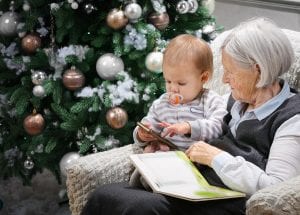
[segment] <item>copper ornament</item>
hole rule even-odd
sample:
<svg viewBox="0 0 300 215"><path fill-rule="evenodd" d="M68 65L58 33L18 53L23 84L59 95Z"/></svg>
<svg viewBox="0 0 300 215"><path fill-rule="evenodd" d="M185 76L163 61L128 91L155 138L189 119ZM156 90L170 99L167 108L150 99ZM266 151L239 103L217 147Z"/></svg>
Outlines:
<svg viewBox="0 0 300 215"><path fill-rule="evenodd" d="M128 19L125 15L123 11L118 9L112 9L107 16L106 21L108 26L116 30L123 28L128 23Z"/></svg>
<svg viewBox="0 0 300 215"><path fill-rule="evenodd" d="M45 122L43 116L41 114L33 113L25 118L23 122L23 126L26 132L30 135L36 135L40 134L43 130L45 125Z"/></svg>
<svg viewBox="0 0 300 215"><path fill-rule="evenodd" d="M24 37L23 38L21 44L22 48L27 54L31 54L35 53L37 49L41 47L41 39L38 35L34 34L29 34Z"/></svg>
<svg viewBox="0 0 300 215"><path fill-rule="evenodd" d="M151 24L152 23L157 29L161 30L164 30L169 24L170 21L168 13L165 12L161 13L155 12L151 14L150 15L148 18Z"/></svg>
<svg viewBox="0 0 300 215"><path fill-rule="evenodd" d="M79 70L74 67L69 68L71 69L66 70L64 74L63 75L63 83L65 87L69 90L74 91L81 88L84 85L85 81L85 77Z"/></svg>
<svg viewBox="0 0 300 215"><path fill-rule="evenodd" d="M111 108L106 114L106 120L107 122L112 128L117 129L124 127L128 120L128 116L126 111L123 109L119 107L113 107L115 108Z"/></svg>

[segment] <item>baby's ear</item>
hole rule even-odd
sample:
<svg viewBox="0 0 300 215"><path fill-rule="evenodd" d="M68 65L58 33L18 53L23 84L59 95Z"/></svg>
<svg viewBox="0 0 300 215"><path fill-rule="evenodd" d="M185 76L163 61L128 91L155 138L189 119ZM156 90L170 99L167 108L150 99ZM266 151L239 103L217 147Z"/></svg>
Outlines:
<svg viewBox="0 0 300 215"><path fill-rule="evenodd" d="M209 71L204 71L203 73L202 71L201 77L201 81L204 83L208 81L210 77L210 75Z"/></svg>

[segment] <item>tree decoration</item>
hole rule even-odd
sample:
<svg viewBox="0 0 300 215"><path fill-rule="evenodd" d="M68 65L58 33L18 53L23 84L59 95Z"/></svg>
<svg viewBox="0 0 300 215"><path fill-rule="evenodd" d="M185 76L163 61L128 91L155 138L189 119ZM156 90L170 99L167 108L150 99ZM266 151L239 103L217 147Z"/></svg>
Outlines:
<svg viewBox="0 0 300 215"><path fill-rule="evenodd" d="M124 13L126 16L130 21L131 22L137 22L137 20L141 17L142 13L142 9L140 5L136 3L132 3L128 4L125 8Z"/></svg>
<svg viewBox="0 0 300 215"><path fill-rule="evenodd" d="M109 80L113 80L119 72L124 71L124 64L121 58L118 57L111 53L106 53L99 58L96 63L96 70L98 74L102 79Z"/></svg>
<svg viewBox="0 0 300 215"><path fill-rule="evenodd" d="M165 12L161 13L155 12L151 14L150 15L148 18L151 24L153 24L156 28L160 30L164 30L169 24L169 15Z"/></svg>
<svg viewBox="0 0 300 215"><path fill-rule="evenodd" d="M24 52L28 54L32 54L36 52L37 49L41 47L41 39L37 34L31 33L22 38L22 40L21 45Z"/></svg>
<svg viewBox="0 0 300 215"><path fill-rule="evenodd" d="M95 6L90 3L84 5L84 9L87 14L90 14L94 11L98 9L95 7Z"/></svg>
<svg viewBox="0 0 300 215"><path fill-rule="evenodd" d="M40 85L36 85L35 87L34 85L33 91L33 95L40 98L44 97L46 95L44 87Z"/></svg>
<svg viewBox="0 0 300 215"><path fill-rule="evenodd" d="M108 26L116 30L123 28L128 22L128 18L125 16L124 11L117 9L113 9L108 13L106 21Z"/></svg>
<svg viewBox="0 0 300 215"><path fill-rule="evenodd" d="M29 155L28 157L27 155L27 158L24 162L24 168L28 170L30 170L34 168L34 163Z"/></svg>
<svg viewBox="0 0 300 215"><path fill-rule="evenodd" d="M16 13L11 11L7 12L5 12L0 18L0 35L7 36L13 36L17 34L17 28L19 17L20 16Z"/></svg>
<svg viewBox="0 0 300 215"><path fill-rule="evenodd" d="M67 168L75 161L80 158L80 155L76 152L69 152L65 154L61 159L59 163L60 171L63 176L67 176Z"/></svg>
<svg viewBox="0 0 300 215"><path fill-rule="evenodd" d="M190 13L195 13L197 10L199 5L198 4L197 0L182 0L178 2L176 6L176 10L181 14Z"/></svg>
<svg viewBox="0 0 300 215"><path fill-rule="evenodd" d="M106 114L106 120L109 125L113 128L115 129L119 129L123 127L124 127L128 120L128 116L126 111L122 108L118 107L113 107L115 108L111 108Z"/></svg>
<svg viewBox="0 0 300 215"><path fill-rule="evenodd" d="M163 53L156 51L149 53L146 58L145 63L147 69L153 72L157 72L158 73L162 72L163 55Z"/></svg>
<svg viewBox="0 0 300 215"><path fill-rule="evenodd" d="M43 71L36 70L38 71L31 70L31 74L32 72L31 77L32 83L36 85L42 85L43 83L47 78L47 76L45 72Z"/></svg>
<svg viewBox="0 0 300 215"><path fill-rule="evenodd" d="M63 75L63 83L65 87L69 90L74 91L80 89L85 83L85 77L81 71L77 69L75 68L77 67L72 66L70 69L66 70L64 74Z"/></svg>
<svg viewBox="0 0 300 215"><path fill-rule="evenodd" d="M26 117L23 122L23 126L25 130L28 134L33 136L36 135L40 134L43 130L45 125L45 123L44 119L42 115L38 113L37 114L35 109L33 112L33 113Z"/></svg>

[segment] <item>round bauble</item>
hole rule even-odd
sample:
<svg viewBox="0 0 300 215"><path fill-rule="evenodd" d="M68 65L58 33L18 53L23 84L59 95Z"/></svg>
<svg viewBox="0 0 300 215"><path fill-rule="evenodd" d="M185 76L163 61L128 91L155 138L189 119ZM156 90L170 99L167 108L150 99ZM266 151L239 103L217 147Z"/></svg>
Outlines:
<svg viewBox="0 0 300 215"><path fill-rule="evenodd" d="M42 85L43 83L47 78L47 76L45 72L41 71L36 71L32 70L32 76L31 74L32 83L36 85Z"/></svg>
<svg viewBox="0 0 300 215"><path fill-rule="evenodd" d="M198 1L196 0L187 0L189 4L189 11L187 12L191 13L195 13L197 10L199 6Z"/></svg>
<svg viewBox="0 0 300 215"><path fill-rule="evenodd" d="M121 58L118 57L111 53L106 53L99 58L96 63L96 70L98 74L102 79L109 80L113 80L119 72L124 71L124 64Z"/></svg>
<svg viewBox="0 0 300 215"><path fill-rule="evenodd" d="M43 130L45 125L45 122L43 116L41 114L33 113L25 118L23 122L23 126L26 132L30 135L36 135L40 134Z"/></svg>
<svg viewBox="0 0 300 215"><path fill-rule="evenodd" d="M163 55L163 53L159 52L152 52L148 54L146 58L145 63L147 69L153 72L159 73L162 72Z"/></svg>
<svg viewBox="0 0 300 215"><path fill-rule="evenodd" d="M40 98L44 97L46 93L45 94L45 90L44 87L40 85L36 85L33 89L33 95Z"/></svg>
<svg viewBox="0 0 300 215"><path fill-rule="evenodd" d="M142 9L140 5L136 3L132 3L128 4L125 8L124 13L128 19L132 22L136 22L138 18L140 18L142 14Z"/></svg>
<svg viewBox="0 0 300 215"><path fill-rule="evenodd" d="M26 157L28 158L24 161L24 168L28 170L29 170L33 169L34 165L34 163L30 157Z"/></svg>
<svg viewBox="0 0 300 215"><path fill-rule="evenodd" d="M119 129L123 127L124 127L128 120L128 116L126 111L123 109L119 107L113 107L115 108L111 108L106 114L106 120L109 125L113 128L115 129Z"/></svg>
<svg viewBox="0 0 300 215"><path fill-rule="evenodd" d="M125 15L123 11L118 9L112 9L108 14L106 20L108 26L116 30L123 28L128 23L128 19Z"/></svg>
<svg viewBox="0 0 300 215"><path fill-rule="evenodd" d="M61 159L59 163L60 171L63 176L67 176L67 168L79 158L80 158L80 155L76 152L69 152L65 154Z"/></svg>
<svg viewBox="0 0 300 215"><path fill-rule="evenodd" d="M5 12L0 18L0 35L7 36L13 36L17 34L17 28L19 17L19 16L17 13L13 12L9 11L11 12Z"/></svg>
<svg viewBox="0 0 300 215"><path fill-rule="evenodd" d="M66 70L64 74L63 75L63 83L65 87L69 90L74 91L80 89L85 83L85 77L79 70L74 67L69 68L71 69Z"/></svg>
<svg viewBox="0 0 300 215"><path fill-rule="evenodd" d="M161 13L155 12L151 14L150 15L148 18L150 22L151 23L158 29L160 30L164 30L169 24L170 18L169 20L169 15L165 12Z"/></svg>
<svg viewBox="0 0 300 215"><path fill-rule="evenodd" d="M84 4L84 9L87 14L89 14L96 10L96 8L94 7L95 6L89 3L85 5Z"/></svg>
<svg viewBox="0 0 300 215"><path fill-rule="evenodd" d="M36 52L37 49L41 47L41 39L38 35L34 34L29 34L22 38L22 40L21 45L24 52L28 54L32 54Z"/></svg>
<svg viewBox="0 0 300 215"><path fill-rule="evenodd" d="M189 4L186 0L182 0L178 2L176 6L176 10L181 14L183 14L188 13L189 9Z"/></svg>

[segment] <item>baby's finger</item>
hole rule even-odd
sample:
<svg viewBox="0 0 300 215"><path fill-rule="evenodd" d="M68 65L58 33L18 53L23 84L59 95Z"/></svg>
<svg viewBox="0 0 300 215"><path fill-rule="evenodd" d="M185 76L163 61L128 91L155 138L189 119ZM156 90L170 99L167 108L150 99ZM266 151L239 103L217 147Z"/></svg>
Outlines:
<svg viewBox="0 0 300 215"><path fill-rule="evenodd" d="M171 124L164 121L160 122L159 121L158 125L165 128L166 127L170 126Z"/></svg>

